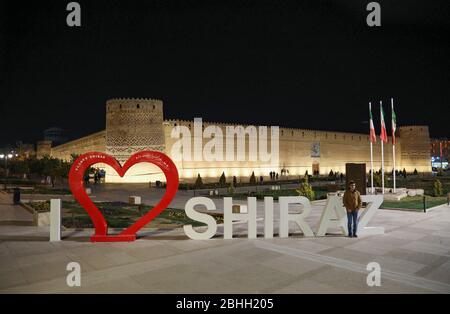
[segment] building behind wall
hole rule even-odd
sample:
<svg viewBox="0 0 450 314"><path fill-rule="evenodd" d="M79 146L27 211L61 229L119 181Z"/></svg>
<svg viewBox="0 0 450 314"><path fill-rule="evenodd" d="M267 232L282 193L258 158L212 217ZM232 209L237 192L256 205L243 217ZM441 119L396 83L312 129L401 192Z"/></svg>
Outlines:
<svg viewBox="0 0 450 314"><path fill-rule="evenodd" d="M193 181L199 173L205 180L215 180L224 172L227 177L236 176L244 181L254 172L256 176L268 177L271 170L281 174L282 170L292 176L304 175L307 170L309 174L317 173L325 176L331 171L345 173L345 163L366 163L366 168L370 169L369 135L365 134L290 128L279 128L279 162L276 166L260 161L189 161L175 162L182 181ZM38 142L36 156L41 157L46 154L58 158L69 160L72 154L80 154L92 151L107 152L123 163L132 154L141 150L153 150L162 151L171 157L172 147L177 140L170 137L175 126L185 126L193 132L194 120L163 120L163 101L152 99L111 99L106 102L106 130L54 147L47 141ZM403 126L398 128L396 151L396 160L397 168L412 172L416 169L420 172L431 172L430 155L430 142L428 126ZM131 168L123 179L106 166L107 182L145 182L159 180L164 180L160 170L148 164L138 164ZM392 144L386 143L384 151L386 172L393 170L392 153ZM379 140L374 145L374 167L377 172L381 167L381 146ZM239 126L235 124L203 122L203 128L213 125L221 129L225 135L227 126ZM249 141L246 141L246 156L248 156ZM204 138L203 146L209 141Z"/></svg>

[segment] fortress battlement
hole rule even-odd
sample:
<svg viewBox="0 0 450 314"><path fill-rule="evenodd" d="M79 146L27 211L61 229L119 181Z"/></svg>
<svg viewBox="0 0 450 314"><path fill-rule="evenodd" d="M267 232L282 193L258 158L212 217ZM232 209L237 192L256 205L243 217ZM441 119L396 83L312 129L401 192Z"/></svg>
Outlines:
<svg viewBox="0 0 450 314"><path fill-rule="evenodd" d="M306 171L313 173L327 174L331 171L345 172L345 163L366 163L368 168L370 163L369 138L369 131L362 133L322 130L279 126L279 165L268 167L266 163L258 161L229 162L225 161L210 162L186 161L177 164L181 179L192 180L199 174L206 178L219 177L223 171L228 176L248 177L252 174L265 176L271 171L289 170L290 175L303 175ZM71 154L78 154L90 151L103 151L123 162L136 152L144 150L164 151L170 158L176 139L170 137L172 128L179 125L185 126L194 132L194 119L164 119L163 104L161 100L149 98L114 98L106 101L106 126L105 130L87 136L52 148L49 142L38 142L37 151L38 156L50 155L63 159L69 159ZM397 127L398 143L395 148L397 152L397 168L412 172L415 168L420 172L431 172L430 153L430 143L428 125L407 125ZM107 175L109 182L146 182L155 180L153 173L158 173L157 169L150 170L142 164L123 179L113 175ZM231 123L202 120L202 129L212 125L222 129L223 134L226 135L226 126L246 128L254 124ZM381 147L378 135L374 145L375 169L380 167ZM392 145L385 145L385 169L392 167ZM270 125L253 125L257 128L265 126L269 132ZM159 175L158 180L164 180ZM203 146L209 141L205 140Z"/></svg>
<svg viewBox="0 0 450 314"><path fill-rule="evenodd" d="M134 111L145 110L162 110L163 106L163 102L161 100L148 98L113 98L115 99L110 99L106 101L106 108L107 112L110 112L122 110Z"/></svg>

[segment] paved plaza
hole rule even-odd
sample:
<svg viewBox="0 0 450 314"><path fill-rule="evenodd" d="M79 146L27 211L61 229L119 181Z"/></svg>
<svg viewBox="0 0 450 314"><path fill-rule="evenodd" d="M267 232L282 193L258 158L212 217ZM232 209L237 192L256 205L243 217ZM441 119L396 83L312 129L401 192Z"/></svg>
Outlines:
<svg viewBox="0 0 450 314"><path fill-rule="evenodd" d="M0 194L0 293L7 293L450 293L450 207L446 205L437 207L427 213L386 210L379 210L369 225L386 227L386 234L381 236L369 236L352 239L337 235L309 238L303 237L295 227L291 226L292 237L267 239L262 238L262 221L258 225L261 238L250 240L245 237L246 224L235 224L234 229L238 236L231 240L223 240L221 225L216 237L210 240L198 241L188 239L182 230L141 230L138 241L131 243L89 243L89 236L93 230L63 230L63 241L49 243L49 228L32 226L32 216L21 207L11 205L11 195ZM94 190L93 200L126 200L131 193L122 186L117 185ZM81 266L81 287L68 287L66 283L68 262L78 262ZM369 262L378 262L381 267L381 287L369 287L365 281L369 272L366 267ZM144 202L151 204L156 202L163 191L133 187L134 195L141 195ZM314 231L326 201L314 202L312 213L307 220ZM179 191L170 207L182 208L192 192ZM262 217L263 203L258 201L258 217ZM218 209L223 207L222 199L213 199ZM44 199L52 196L24 196L24 198ZM273 211L278 213L278 202ZM275 214L275 227L278 218Z"/></svg>

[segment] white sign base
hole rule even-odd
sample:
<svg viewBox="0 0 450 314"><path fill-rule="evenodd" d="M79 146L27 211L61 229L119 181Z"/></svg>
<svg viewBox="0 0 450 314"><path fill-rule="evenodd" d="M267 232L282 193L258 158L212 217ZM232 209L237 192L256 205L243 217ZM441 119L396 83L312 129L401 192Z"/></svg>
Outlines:
<svg viewBox="0 0 450 314"><path fill-rule="evenodd" d="M50 202L50 242L62 241L61 240L61 199L51 199Z"/></svg>

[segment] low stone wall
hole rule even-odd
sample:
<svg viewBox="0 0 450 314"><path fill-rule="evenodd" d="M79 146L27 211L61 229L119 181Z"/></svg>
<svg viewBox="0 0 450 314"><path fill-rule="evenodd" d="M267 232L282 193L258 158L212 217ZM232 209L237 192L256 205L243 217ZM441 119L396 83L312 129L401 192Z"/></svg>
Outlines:
<svg viewBox="0 0 450 314"><path fill-rule="evenodd" d="M50 226L50 211L46 212L40 212L36 211L33 207L25 203L20 203L21 206L28 211L33 215L33 225L40 227L45 226Z"/></svg>

